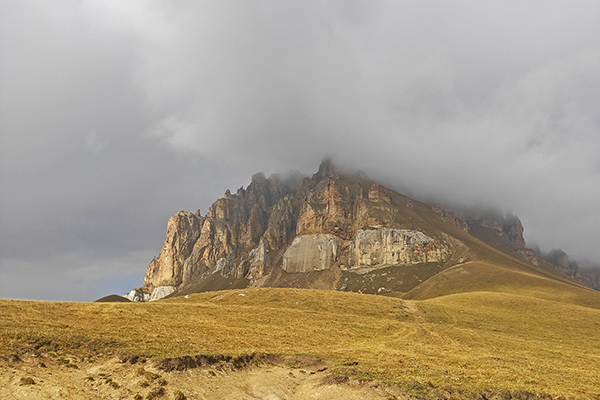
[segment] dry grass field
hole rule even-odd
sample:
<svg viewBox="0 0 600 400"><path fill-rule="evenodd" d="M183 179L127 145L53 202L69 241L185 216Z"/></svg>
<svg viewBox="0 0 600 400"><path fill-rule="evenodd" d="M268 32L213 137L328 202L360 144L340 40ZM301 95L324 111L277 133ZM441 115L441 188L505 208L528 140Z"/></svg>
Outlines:
<svg viewBox="0 0 600 400"><path fill-rule="evenodd" d="M577 286L560 283L517 285L515 290L502 290L499 283L489 290L465 292L434 297L426 295L431 285L441 285L441 278L413 294L418 300L331 291L292 289L244 289L196 294L150 303L67 303L0 300L0 353L3 377L0 381L0 398L8 398L24 388L43 387L40 381L51 369L76 383L79 378L86 398L85 379L94 381L105 392L90 392L101 398L152 398L152 387L138 387L134 375L140 364L121 362L138 355L149 369L159 359L201 355L238 356L256 354L248 365L222 364L199 369L203 377L229 376L232 380L238 374L274 373L275 365L288 368L283 376L309 374L305 370L316 363L297 360L320 360L328 369L319 371L321 389L328 381L338 388L355 385L353 394L319 396L313 398L421 398L474 398L478 396L523 397L525 392L570 398L600 399L600 294ZM187 381L179 375L169 375L170 384L163 398L219 398L198 392L201 380ZM109 390L111 384L89 368L114 362L122 369L120 387ZM220 398L312 398L293 396L302 386L296 386L288 394L227 397ZM367 387L380 393L367 395ZM36 384L27 385L26 378L31 378ZM276 359L289 361L277 364Z"/></svg>

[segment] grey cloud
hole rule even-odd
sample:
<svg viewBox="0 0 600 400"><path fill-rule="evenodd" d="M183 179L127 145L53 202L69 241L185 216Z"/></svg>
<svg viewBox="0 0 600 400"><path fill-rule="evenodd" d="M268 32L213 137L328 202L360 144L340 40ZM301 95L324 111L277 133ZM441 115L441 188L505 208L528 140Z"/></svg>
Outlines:
<svg viewBox="0 0 600 400"><path fill-rule="evenodd" d="M119 270L142 275L147 262L130 255L158 253L168 217L181 209L205 209L226 190L246 185L252 173L297 170L312 174L325 154L348 168L360 169L416 196L467 205L480 204L511 210L523 220L527 240L535 240L544 249L558 246L573 256L600 260L595 240L599 235L600 91L600 5L594 1L511 1L493 4L470 1L447 2L339 1L307 2L268 1L171 2L159 1L52 2L26 1L2 5L0 113L2 176L0 242L3 281L19 282L19 271L53 271L75 285L74 276L88 264L102 270L79 287L91 287L93 279L118 282L120 277L109 265L120 264Z"/></svg>

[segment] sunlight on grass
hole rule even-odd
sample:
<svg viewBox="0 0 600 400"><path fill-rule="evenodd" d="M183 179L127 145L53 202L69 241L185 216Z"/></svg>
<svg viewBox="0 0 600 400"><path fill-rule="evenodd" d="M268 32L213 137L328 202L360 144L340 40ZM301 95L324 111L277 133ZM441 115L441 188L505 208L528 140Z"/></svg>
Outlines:
<svg viewBox="0 0 600 400"><path fill-rule="evenodd" d="M241 355L253 352L288 355L305 354L333 361L335 371L361 379L391 382L407 387L417 383L454 387L474 394L489 388L513 389L576 397L600 396L600 310L578 305L507 293L478 292L457 294L420 301L409 301L388 297L299 289L245 289L197 294L151 303L62 303L1 300L0 305L0 356L7 357L18 352L56 353L67 356L90 357L120 353L162 358L199 354Z"/></svg>

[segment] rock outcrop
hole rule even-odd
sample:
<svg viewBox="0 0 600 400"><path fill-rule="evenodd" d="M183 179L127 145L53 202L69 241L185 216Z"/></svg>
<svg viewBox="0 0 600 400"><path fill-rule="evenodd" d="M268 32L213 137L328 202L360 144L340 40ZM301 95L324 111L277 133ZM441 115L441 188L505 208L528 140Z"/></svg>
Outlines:
<svg viewBox="0 0 600 400"><path fill-rule="evenodd" d="M126 298L131 301L138 302L148 301L150 299L151 293L147 293L144 289L145 288L137 288L132 290L128 293L122 296Z"/></svg>
<svg viewBox="0 0 600 400"><path fill-rule="evenodd" d="M177 288L176 286L158 286L154 288L152 293L149 298L148 301L156 301L161 299L175 292Z"/></svg>
<svg viewBox="0 0 600 400"><path fill-rule="evenodd" d="M469 233L495 248L507 249L527 262L536 266L543 266L545 262L542 257L532 249L527 247L524 237L524 229L520 220L517 216L510 214L503 215L498 212L490 210L485 210L473 209L471 210L461 210L459 213L461 221L465 221L467 229Z"/></svg>
<svg viewBox="0 0 600 400"><path fill-rule="evenodd" d="M523 235L524 230L520 219L516 216L509 214L503 215L495 211L470 210L468 211L463 211L461 217L466 222L470 229L477 226L487 229L515 246L515 248L525 248L526 244Z"/></svg>
<svg viewBox="0 0 600 400"><path fill-rule="evenodd" d="M348 265L350 269L364 267L380 267L392 265L410 265L431 262L445 262L451 254L450 248L442 243L431 238L419 231L403 229L371 229L367 230L358 230L353 237L349 248Z"/></svg>
<svg viewBox="0 0 600 400"><path fill-rule="evenodd" d="M568 275L573 277L577 277L579 269L578 263L571 261L566 253L560 249L553 249L547 254L542 254L542 257L547 261Z"/></svg>
<svg viewBox="0 0 600 400"><path fill-rule="evenodd" d="M300 180L296 175L285 180L276 175L266 179L263 174L255 174L247 189L240 188L233 196L228 190L223 198L217 200L210 208L205 216L182 211L170 218L167 227L167 234L161 253L150 264L145 275L144 286L149 291L158 286L181 286L215 273L253 280L261 277L270 266L269 249L277 248L288 242L294 235L295 227L294 206L288 195L294 191Z"/></svg>
<svg viewBox="0 0 600 400"><path fill-rule="evenodd" d="M263 276L270 266L271 262L267 252L264 238L261 238L258 247L252 250L248 254L248 260L243 260L236 272L236 277L241 278L245 277L251 280L257 279Z"/></svg>
<svg viewBox="0 0 600 400"><path fill-rule="evenodd" d="M600 266L594 266L596 267L583 268L578 271L578 276L580 277L580 281L585 285L595 290L600 290Z"/></svg>
<svg viewBox="0 0 600 400"><path fill-rule="evenodd" d="M180 285L183 281L184 269L181 268L192 252L198 239L201 235L201 230L204 221L202 217L197 216L189 212L181 211L169 219L167 226L167 235L161 252L158 258L153 259L147 270L145 278L144 285L148 287L154 287L164 285L175 286Z"/></svg>

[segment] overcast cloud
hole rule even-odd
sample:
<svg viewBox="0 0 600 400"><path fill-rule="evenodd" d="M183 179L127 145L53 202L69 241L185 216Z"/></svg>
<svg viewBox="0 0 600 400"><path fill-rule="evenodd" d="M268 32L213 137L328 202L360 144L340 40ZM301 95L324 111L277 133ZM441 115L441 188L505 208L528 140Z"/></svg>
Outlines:
<svg viewBox="0 0 600 400"><path fill-rule="evenodd" d="M397 188L410 188L411 194L453 204L491 206L517 214L524 223L526 240L547 250L560 247L574 258L600 261L600 3L594 0L481 2L477 1L185 1L0 0L0 297L58 300L92 300L110 293L123 293L140 284L149 261L160 251L169 217L181 209L204 212L226 190L248 185L252 173L297 170L312 175L324 155L343 166L360 170Z"/></svg>

